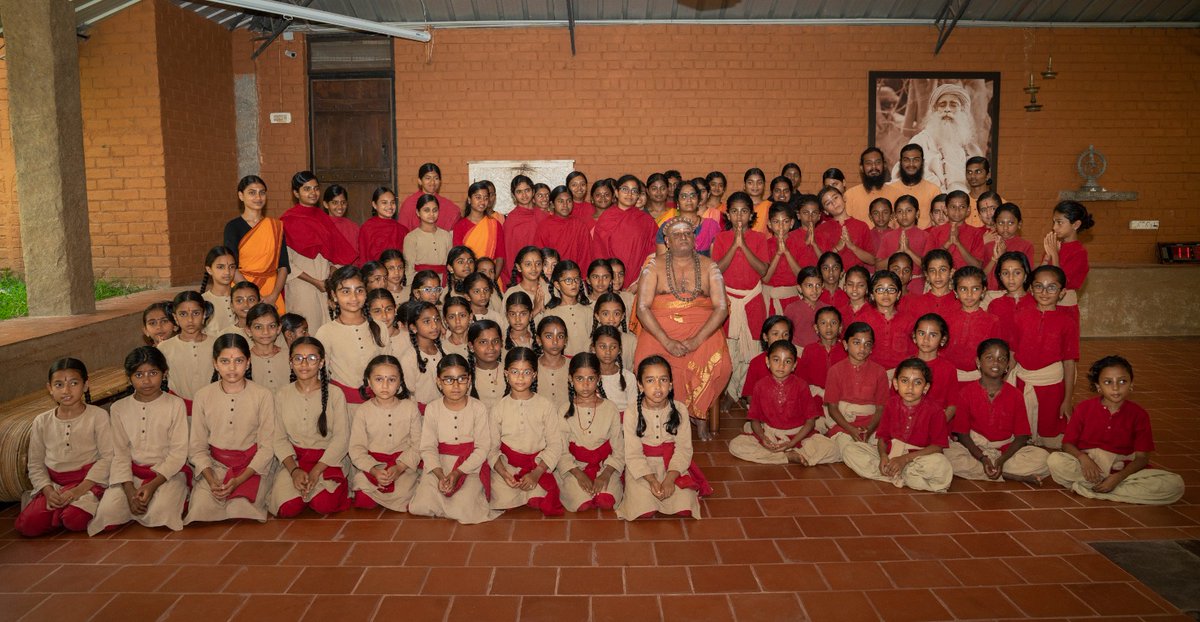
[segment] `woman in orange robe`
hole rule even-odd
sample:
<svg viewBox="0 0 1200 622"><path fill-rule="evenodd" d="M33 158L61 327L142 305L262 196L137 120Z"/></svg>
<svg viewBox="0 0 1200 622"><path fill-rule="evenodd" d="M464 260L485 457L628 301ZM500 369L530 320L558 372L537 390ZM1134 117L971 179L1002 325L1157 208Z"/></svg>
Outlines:
<svg viewBox="0 0 1200 622"><path fill-rule="evenodd" d="M275 305L281 315L286 312L284 297L281 295L290 269L284 239L283 225L281 221L265 216L267 189L265 182L257 175L247 175L240 180L238 186L238 196L243 206L242 215L228 222L224 230L224 245L235 252L234 257L241 275L236 281L247 280L257 285L262 295L261 302Z"/></svg>

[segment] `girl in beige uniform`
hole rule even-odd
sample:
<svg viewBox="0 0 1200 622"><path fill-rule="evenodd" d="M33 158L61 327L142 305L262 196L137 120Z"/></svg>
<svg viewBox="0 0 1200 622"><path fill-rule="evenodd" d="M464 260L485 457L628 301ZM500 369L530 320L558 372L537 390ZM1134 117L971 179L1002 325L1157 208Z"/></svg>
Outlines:
<svg viewBox="0 0 1200 622"><path fill-rule="evenodd" d="M493 444L487 462L492 465L491 482L491 508L501 510L528 505L548 516L556 516L564 513L554 472L562 453L559 411L549 400L536 394L536 358L529 349L518 348L508 354L504 363L510 391L491 409L491 429Z"/></svg>
<svg viewBox="0 0 1200 622"><path fill-rule="evenodd" d="M239 335L225 335L215 340L213 346L213 366L218 379L197 392L191 419L189 457L196 475L184 523L218 521L239 518L266 521L268 496L275 459L272 449L275 421L274 399L271 392L247 378L250 356L248 342Z"/></svg>
<svg viewBox="0 0 1200 622"><path fill-rule="evenodd" d="M364 369L371 359L384 352L389 343L387 329L372 321L367 310L365 283L355 266L343 266L335 271L326 282L327 293L332 307L330 315L333 319L320 327L314 336L324 345L326 364L331 383L341 390L351 413L357 405L365 401L358 391Z"/></svg>
<svg viewBox="0 0 1200 622"><path fill-rule="evenodd" d="M220 333L213 333L215 337L224 334L237 334L246 336L248 323L247 318L249 310L261 301L260 291L257 285L248 281L241 281L232 286L229 298L231 311L233 315L233 320L232 324L225 325Z"/></svg>
<svg viewBox="0 0 1200 622"><path fill-rule="evenodd" d="M406 276L410 279L419 270L418 266L439 266L444 264L450 250L453 246L451 233L437 226L440 209L437 199L431 195L424 195L418 199L417 216L419 223L417 227L408 233L404 240L403 256L407 259Z"/></svg>
<svg viewBox="0 0 1200 622"><path fill-rule="evenodd" d="M407 273L407 262L402 252L398 249L387 249L381 255L379 260L387 270L387 282L386 287L393 297L396 304L400 305L408 301L410 294L408 283L412 280Z"/></svg>
<svg viewBox="0 0 1200 622"><path fill-rule="evenodd" d="M637 400L637 384L635 376L624 365L624 352L621 339L622 333L612 326L600 325L594 330L592 340L592 350L599 360L600 387L601 395L611 402L622 416L635 407Z"/></svg>
<svg viewBox="0 0 1200 622"><path fill-rule="evenodd" d="M463 297L456 295L449 295L442 306L442 312L445 329L445 333L441 341L444 354L455 353L467 357L469 350L467 334L473 321L470 303Z"/></svg>
<svg viewBox="0 0 1200 622"><path fill-rule="evenodd" d="M699 496L712 494L712 489L692 460L693 453L689 415L684 405L674 399L670 366L662 356L654 355L643 360L638 367L639 398L636 415L624 417L623 430L625 444L626 476L625 497L618 509L618 516L626 520L652 517L656 513L700 519Z"/></svg>
<svg viewBox="0 0 1200 622"><path fill-rule="evenodd" d="M593 353L583 353L572 358L569 369L572 383L571 402L563 411L563 421L561 425L563 450L556 471L563 504L568 511L579 512L594 508L612 510L623 498L621 475L624 469L624 444L620 412L613 403L605 398L605 391L600 382L600 360Z"/></svg>
<svg viewBox="0 0 1200 622"><path fill-rule="evenodd" d="M509 298L518 292L524 293L532 301L531 316L531 321L535 323L539 320L550 298L548 285L544 275L544 254L540 248L533 246L527 246L520 249L514 257L511 274L510 286L505 293L504 299L506 304Z"/></svg>
<svg viewBox="0 0 1200 622"><path fill-rule="evenodd" d="M191 471L186 465L188 454L188 424L183 399L165 393L162 388L168 369L166 359L156 348L143 346L135 349L125 359L124 368L134 394L115 402L111 408L110 423L113 445L113 457L108 487L87 530L90 536L135 520L145 527L165 527L177 531L183 527L182 516L191 478Z"/></svg>
<svg viewBox="0 0 1200 622"><path fill-rule="evenodd" d="M501 356L503 348L501 327L493 321L485 319L472 323L468 333L468 344L470 351L467 358L471 368L473 376L471 396L482 401L491 410L509 390L501 363Z"/></svg>
<svg viewBox="0 0 1200 622"><path fill-rule="evenodd" d="M465 525L491 521L502 513L489 507L491 476L487 461L493 441L486 406L468 395L471 380L467 360L451 353L437 363L437 385L443 397L429 404L425 412L420 445L424 471L409 507L410 514L451 518Z"/></svg>
<svg viewBox="0 0 1200 622"><path fill-rule="evenodd" d="M470 304L471 318L475 321L490 319L503 328L507 323L507 317L502 307L493 307L493 283L491 279L481 272L473 272L464 279L462 286L463 290L462 294Z"/></svg>
<svg viewBox="0 0 1200 622"><path fill-rule="evenodd" d="M319 514L330 514L346 510L350 506L348 477L350 466L347 456L350 431L350 423L344 398L340 391L330 389L324 359L325 351L320 341L311 337L304 337L295 341L290 348L291 365L296 381L275 391L275 430L273 450L282 468L276 471L270 495L269 509L280 518L297 517L307 506Z"/></svg>
<svg viewBox="0 0 1200 622"><path fill-rule="evenodd" d="M412 347L404 350L398 357L406 384L418 406L423 412L426 405L439 400L441 396L437 380L438 366L444 355L440 339L442 323L435 306L427 302L409 303L415 319L409 326Z"/></svg>
<svg viewBox="0 0 1200 622"><path fill-rule="evenodd" d="M366 297L366 304L369 315L373 321L385 329L388 334L389 350L395 347L397 341L407 342L407 336L398 324L398 306L392 293L384 288L369 290Z"/></svg>
<svg viewBox="0 0 1200 622"><path fill-rule="evenodd" d="M96 512L99 500L107 483L113 454L108 415L103 409L88 404L88 372L83 362L72 358L63 358L52 363L48 375L47 390L58 406L37 416L31 425L27 465L32 488L22 495L20 511L13 528L24 537L36 537L62 529L70 531L85 531Z"/></svg>
<svg viewBox="0 0 1200 622"><path fill-rule="evenodd" d="M369 386L373 396L358 408L354 415L350 433L349 456L357 470L351 485L355 491L353 506L364 509L374 509L380 505L392 511L406 512L418 482L420 457L419 448L423 420L405 385L399 361L391 355L380 355L371 360L365 372L365 386Z"/></svg>
<svg viewBox="0 0 1200 622"><path fill-rule="evenodd" d="M231 305L231 288L235 278L237 267L233 251L224 246L216 246L209 250L205 259L205 273L202 279L199 291L204 300L210 303L213 308L212 317L207 328L210 334L217 335L236 322Z"/></svg>
<svg viewBox="0 0 1200 622"><path fill-rule="evenodd" d="M506 323L504 333L504 348L506 352L518 347L535 348L532 313L533 305L529 296L524 292L514 292L504 300Z"/></svg>
<svg viewBox="0 0 1200 622"><path fill-rule="evenodd" d="M558 407L563 407L569 403L568 387L569 383L568 366L569 358L563 353L568 337L566 325L560 317L548 315L539 322L535 336L539 347L534 351L539 353L539 394L549 399Z"/></svg>
<svg viewBox="0 0 1200 622"><path fill-rule="evenodd" d="M590 350L590 341L593 322L593 311L592 306L582 288L582 278L580 269L573 261L563 260L556 265L552 277L552 293L544 317L558 317L565 323L567 338L564 352L568 357Z"/></svg>
<svg viewBox="0 0 1200 622"><path fill-rule="evenodd" d="M172 314L180 329L179 334L162 342L157 347L165 357L172 372L168 380L168 388L171 393L183 399L189 416L192 408L192 401L197 391L212 383L212 340L206 331L206 325L211 319L213 307L194 291L183 291L176 295L171 304Z"/></svg>
<svg viewBox="0 0 1200 622"><path fill-rule="evenodd" d="M621 348L621 361L624 369L632 369L634 352L637 344L637 337L629 331L626 318L627 310L624 300L617 293L603 293L596 299L593 315L593 333L601 326L610 326L617 329Z"/></svg>
<svg viewBox="0 0 1200 622"><path fill-rule="evenodd" d="M289 362L288 350L280 345L280 319L276 306L260 302L250 309L246 316L247 332L251 347L251 367L255 381L269 390L275 391L289 383L291 369Z"/></svg>

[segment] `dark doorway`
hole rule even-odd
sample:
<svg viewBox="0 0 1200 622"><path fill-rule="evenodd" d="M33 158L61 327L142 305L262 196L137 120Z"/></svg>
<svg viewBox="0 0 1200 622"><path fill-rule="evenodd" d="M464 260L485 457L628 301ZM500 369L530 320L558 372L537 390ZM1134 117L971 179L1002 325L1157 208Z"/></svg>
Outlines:
<svg viewBox="0 0 1200 622"><path fill-rule="evenodd" d="M395 189L394 90L390 39L364 38L313 38L310 45L310 115L312 168L325 188L333 183L344 186L349 194L348 218L360 223L370 216L370 198L376 187L385 186Z"/></svg>

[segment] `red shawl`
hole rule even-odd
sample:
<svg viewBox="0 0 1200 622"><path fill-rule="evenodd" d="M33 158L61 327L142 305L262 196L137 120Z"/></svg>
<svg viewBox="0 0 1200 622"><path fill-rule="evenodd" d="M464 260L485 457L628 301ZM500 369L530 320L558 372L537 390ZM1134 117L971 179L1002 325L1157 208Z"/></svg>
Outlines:
<svg viewBox="0 0 1200 622"><path fill-rule="evenodd" d="M561 258L565 260L571 260L580 266L581 271L586 270L591 260L591 239L586 221L572 217L563 217L557 214L553 214L543 220L538 226L534 240L534 244L540 247L552 247L558 250Z"/></svg>
<svg viewBox="0 0 1200 622"><path fill-rule="evenodd" d="M525 208L517 206L506 215L503 225L504 242L507 252L511 254L515 253L525 246L534 245L539 224L548 217L548 214L536 208Z"/></svg>
<svg viewBox="0 0 1200 622"><path fill-rule="evenodd" d="M592 257L618 258L625 266L627 287L638 279L644 261L655 251L655 239L658 227L653 217L641 210L634 208L626 209L616 206L605 211L596 223L593 233Z"/></svg>
<svg viewBox="0 0 1200 622"><path fill-rule="evenodd" d="M376 261L384 251L390 249L403 250L404 239L410 230L395 220L377 216L369 219L360 227L358 240L359 258L358 266L368 261Z"/></svg>
<svg viewBox="0 0 1200 622"><path fill-rule="evenodd" d="M336 227L331 217L318 207L312 207L296 204L279 218L284 224L286 243L289 248L303 256L312 259L319 254L332 263L339 265L353 264L358 254L353 245L346 240Z"/></svg>
<svg viewBox="0 0 1200 622"><path fill-rule="evenodd" d="M419 190L406 198L400 206L397 216L398 222L403 225L410 231L419 227L419 220L416 207L417 200L426 193ZM439 208L439 214L437 224L439 228L450 231L461 217L462 211L461 207L438 193L437 197Z"/></svg>

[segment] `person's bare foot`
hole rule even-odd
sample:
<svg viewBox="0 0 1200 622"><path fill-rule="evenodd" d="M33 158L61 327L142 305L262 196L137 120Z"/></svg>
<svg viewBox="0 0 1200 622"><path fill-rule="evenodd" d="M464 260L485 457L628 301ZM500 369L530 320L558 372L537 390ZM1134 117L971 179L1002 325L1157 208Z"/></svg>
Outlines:
<svg viewBox="0 0 1200 622"><path fill-rule="evenodd" d="M737 405L737 401L726 393L723 393L720 402L720 412L723 414L728 414L733 407Z"/></svg>
<svg viewBox="0 0 1200 622"><path fill-rule="evenodd" d="M709 428L708 420L692 418L692 424L696 431L697 438L702 441L710 441L714 438Z"/></svg>
<svg viewBox="0 0 1200 622"><path fill-rule="evenodd" d="M805 458L801 456L798 452L792 451L788 451L784 453L786 453L789 463L796 464L803 466L809 466Z"/></svg>

